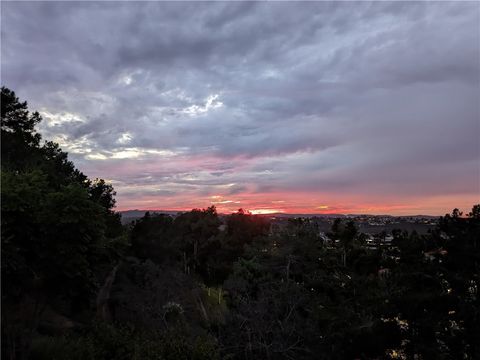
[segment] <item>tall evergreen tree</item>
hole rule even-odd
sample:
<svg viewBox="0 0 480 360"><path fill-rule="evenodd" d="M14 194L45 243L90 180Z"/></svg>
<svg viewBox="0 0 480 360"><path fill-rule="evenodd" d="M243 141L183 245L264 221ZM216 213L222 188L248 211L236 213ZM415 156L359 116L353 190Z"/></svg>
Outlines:
<svg viewBox="0 0 480 360"><path fill-rule="evenodd" d="M122 238L122 230L119 218L114 212L113 188L102 180L92 182L76 168L57 144L50 142L40 145L41 137L34 128L42 120L38 112L30 113L26 102L21 102L11 90L1 87L2 186L1 190L2 286L2 353L7 358L27 358L31 340L44 310L61 302L69 314L89 307L100 280L99 263L112 260L114 243Z"/></svg>

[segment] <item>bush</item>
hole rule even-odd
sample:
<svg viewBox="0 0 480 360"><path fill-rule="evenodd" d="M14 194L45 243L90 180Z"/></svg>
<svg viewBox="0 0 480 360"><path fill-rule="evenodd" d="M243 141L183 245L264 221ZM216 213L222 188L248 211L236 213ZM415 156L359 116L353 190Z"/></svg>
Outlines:
<svg viewBox="0 0 480 360"><path fill-rule="evenodd" d="M31 360L79 360L96 359L94 346L90 339L82 337L62 336L52 337L54 336L43 336L34 339L32 345L30 356Z"/></svg>
<svg viewBox="0 0 480 360"><path fill-rule="evenodd" d="M148 332L136 330L133 326L125 325L115 325L103 323L96 323L86 334L71 334L67 336L42 336L35 339L32 346L31 360L40 360L137 360L214 360L219 359L216 341L210 337L202 336L192 339L188 337L177 327L163 333L152 331Z"/></svg>

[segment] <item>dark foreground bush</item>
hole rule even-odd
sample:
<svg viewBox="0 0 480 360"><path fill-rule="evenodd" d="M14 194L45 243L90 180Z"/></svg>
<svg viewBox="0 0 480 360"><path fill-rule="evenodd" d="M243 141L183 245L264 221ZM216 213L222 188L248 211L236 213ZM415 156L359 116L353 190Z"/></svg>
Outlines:
<svg viewBox="0 0 480 360"><path fill-rule="evenodd" d="M72 334L64 336L45 336L37 337L32 344L31 360L104 360L115 359L120 360L141 359L164 360L212 360L219 359L216 343L211 337L199 336L192 339L188 337L179 329L172 329L162 333L139 331L128 325L114 325L101 323L95 325L88 331L82 334Z"/></svg>

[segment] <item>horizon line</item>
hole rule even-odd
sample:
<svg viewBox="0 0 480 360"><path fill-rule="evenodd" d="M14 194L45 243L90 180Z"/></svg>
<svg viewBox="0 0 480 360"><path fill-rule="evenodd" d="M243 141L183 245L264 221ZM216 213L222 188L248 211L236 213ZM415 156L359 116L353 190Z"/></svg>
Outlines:
<svg viewBox="0 0 480 360"><path fill-rule="evenodd" d="M250 210L241 208L244 210L251 213L253 215L273 216L276 215L297 215L320 216L366 216L364 215L373 216L379 216L402 217L441 217L447 215L429 214L414 213L407 215L396 215L385 213L380 213L376 214L370 213L350 213L332 212L328 213L306 212L290 212L282 211L258 213L253 213L257 210L265 210L263 209L254 209ZM199 209L202 210L207 208L200 208L196 207L189 209L181 209L183 210L175 209L137 209L139 208L132 209L120 210L116 210L116 212L121 213L132 211L144 212L165 213L180 213L189 212L195 209ZM216 212L220 215L228 215L232 214L237 213L238 209L237 211L225 212Z"/></svg>

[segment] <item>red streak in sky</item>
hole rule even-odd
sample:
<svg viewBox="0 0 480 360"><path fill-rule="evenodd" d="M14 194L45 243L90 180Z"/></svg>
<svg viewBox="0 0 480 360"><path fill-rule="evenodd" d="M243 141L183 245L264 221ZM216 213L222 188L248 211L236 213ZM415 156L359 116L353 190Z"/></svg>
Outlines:
<svg viewBox="0 0 480 360"><path fill-rule="evenodd" d="M117 197L119 211L132 209L155 210L188 211L194 208L205 208L212 205L216 205L218 213L232 213L241 208L255 214L283 213L294 214L368 214L415 215L419 214L430 215L444 215L456 207L464 211L469 211L475 203L475 199L468 196L446 196L439 198L428 198L406 199L398 201L375 199L377 201L368 201L360 196L348 196L321 194L295 193L244 193L232 195L216 195L194 198L188 195L171 197L153 196L141 196L133 199L125 198L120 193Z"/></svg>

